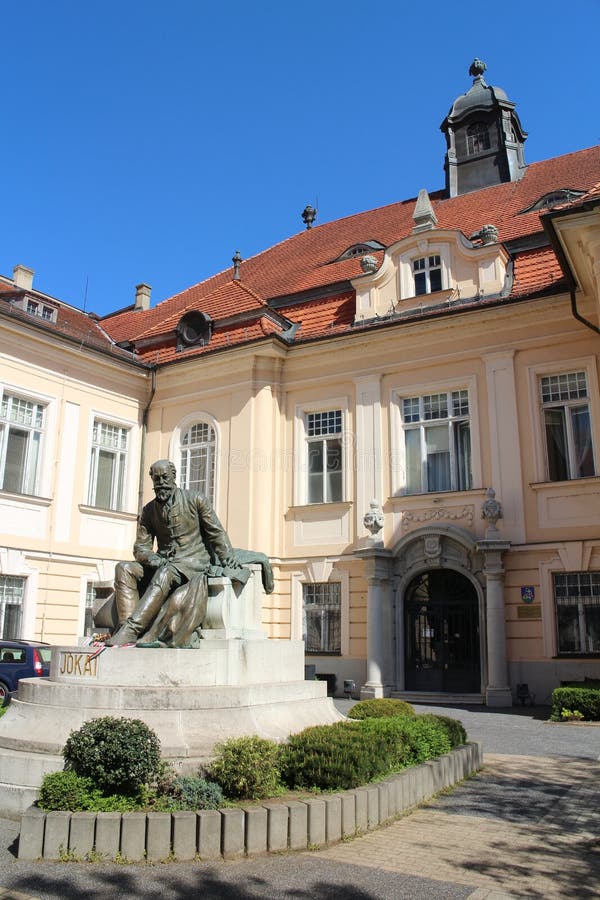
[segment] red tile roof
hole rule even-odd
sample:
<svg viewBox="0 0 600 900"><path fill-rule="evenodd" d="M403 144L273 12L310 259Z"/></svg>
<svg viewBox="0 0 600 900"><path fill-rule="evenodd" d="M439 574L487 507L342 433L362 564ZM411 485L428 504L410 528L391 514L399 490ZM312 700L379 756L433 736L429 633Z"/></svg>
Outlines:
<svg viewBox="0 0 600 900"><path fill-rule="evenodd" d="M126 310L104 318L101 323L115 341L140 339L172 332L182 314L189 309L199 309L215 319L215 329L208 349L195 348L187 353L205 352L223 345L219 320L240 312L256 312L256 323L260 322L266 305L277 299L291 298L289 304L277 304L278 309L295 322L302 322L295 339L300 340L348 327L354 316L353 291L349 290L349 280L361 274L360 257L337 261L344 251L356 244L374 240L388 246L410 235L414 226L413 215L416 199L412 199L343 218L301 232L243 262L241 266L241 282L232 282L232 269L225 270L145 311ZM429 195L440 228L459 229L468 237L489 222L498 228L500 241L505 242L543 232L539 212L522 213L550 191L565 188L581 191L592 191L600 179L600 146L530 165L521 181L502 184L448 199L442 191ZM560 268L552 250L547 247L516 254L514 296L538 292L561 279ZM244 328L224 331L231 344L246 340ZM159 356L164 362L175 357L174 345L168 355L166 339ZM315 294L328 293L328 299L316 299Z"/></svg>

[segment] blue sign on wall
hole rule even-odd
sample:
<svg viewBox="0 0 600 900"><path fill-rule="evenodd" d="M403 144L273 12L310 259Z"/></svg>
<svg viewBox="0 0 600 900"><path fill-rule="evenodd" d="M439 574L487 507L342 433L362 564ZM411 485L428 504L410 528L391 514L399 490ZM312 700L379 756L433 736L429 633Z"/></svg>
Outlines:
<svg viewBox="0 0 600 900"><path fill-rule="evenodd" d="M535 586L521 586L521 598L523 602L528 603L532 603L535 598Z"/></svg>

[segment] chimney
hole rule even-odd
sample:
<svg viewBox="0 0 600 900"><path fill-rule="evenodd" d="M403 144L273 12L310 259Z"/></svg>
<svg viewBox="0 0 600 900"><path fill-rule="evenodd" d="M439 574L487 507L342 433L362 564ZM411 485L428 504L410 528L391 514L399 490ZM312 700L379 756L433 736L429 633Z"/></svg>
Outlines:
<svg viewBox="0 0 600 900"><path fill-rule="evenodd" d="M150 307L151 287L144 283L142 283L136 286L136 291L134 309L137 310L148 310Z"/></svg>
<svg viewBox="0 0 600 900"><path fill-rule="evenodd" d="M19 264L14 267L13 272L13 280L16 286L26 291L32 290L34 270Z"/></svg>

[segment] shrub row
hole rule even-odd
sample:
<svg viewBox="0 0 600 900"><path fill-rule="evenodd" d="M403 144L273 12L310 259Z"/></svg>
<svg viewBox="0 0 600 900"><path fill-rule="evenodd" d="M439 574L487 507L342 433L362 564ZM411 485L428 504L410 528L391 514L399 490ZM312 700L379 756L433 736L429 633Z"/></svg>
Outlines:
<svg viewBox="0 0 600 900"><path fill-rule="evenodd" d="M375 704L373 716L308 728L292 737L283 745L255 736L232 739L216 747L216 758L207 770L198 776L176 776L171 767L160 759L158 738L146 725L138 720L106 718L93 720L71 734L64 749L65 769L45 777L40 792L39 805L46 810L86 810L123 812L138 809L172 811L180 809L215 809L225 806L228 800L260 800L282 793L287 789L347 790L381 779L392 773L436 757L465 742L466 735L461 723L447 717L428 714L416 716L411 707L401 715L389 715L392 707L381 701L368 701Z"/></svg>
<svg viewBox="0 0 600 900"><path fill-rule="evenodd" d="M563 709L581 713L583 719L589 721L600 721L600 689L586 686L582 687L569 686L555 689L552 694L552 702L551 719L558 722L563 718L561 714Z"/></svg>

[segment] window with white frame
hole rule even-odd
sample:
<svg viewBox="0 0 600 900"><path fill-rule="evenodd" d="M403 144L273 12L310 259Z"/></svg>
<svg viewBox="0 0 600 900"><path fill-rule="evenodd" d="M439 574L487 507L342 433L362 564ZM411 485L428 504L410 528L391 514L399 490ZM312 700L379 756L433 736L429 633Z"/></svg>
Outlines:
<svg viewBox="0 0 600 900"><path fill-rule="evenodd" d="M343 454L342 431L342 411L339 409L306 413L307 467L308 476L307 493L308 503L323 503L341 501L343 497Z"/></svg>
<svg viewBox="0 0 600 900"><path fill-rule="evenodd" d="M305 650L307 654L341 654L341 584L337 582L323 582L319 583L303 584L303 639L305 643Z"/></svg>
<svg viewBox="0 0 600 900"><path fill-rule="evenodd" d="M467 150L469 155L475 155L490 148L490 139L489 128L484 122L477 122L469 126L467 130Z"/></svg>
<svg viewBox="0 0 600 900"><path fill-rule="evenodd" d="M100 585L95 582L89 581L86 584L84 620L84 636L91 636L96 630L94 626L94 605L97 600L102 600L107 599L113 592L114 588L110 585Z"/></svg>
<svg viewBox="0 0 600 900"><path fill-rule="evenodd" d="M5 640L17 639L21 637L21 629L26 578L14 576L2 575L0 579L0 636Z"/></svg>
<svg viewBox="0 0 600 900"><path fill-rule="evenodd" d="M128 428L95 418L93 427L91 459L88 504L102 509L123 510L126 463L128 442Z"/></svg>
<svg viewBox="0 0 600 900"><path fill-rule="evenodd" d="M471 489L472 482L469 395L467 389L457 390L401 399L401 409L405 449L406 493L421 493Z"/></svg>
<svg viewBox="0 0 600 900"><path fill-rule="evenodd" d="M415 296L423 295L442 290L442 276L441 259L440 255L431 255L424 257L414 259L412 264L413 270Z"/></svg>
<svg viewBox="0 0 600 900"><path fill-rule="evenodd" d="M193 424L186 430L181 439L180 450L180 484L182 488L203 494L214 504L215 496L216 436L214 427L207 423L199 422Z"/></svg>
<svg viewBox="0 0 600 900"><path fill-rule="evenodd" d="M553 577L557 625L557 645L558 653L570 653L579 654L600 653L600 572L572 572L570 573L555 573Z"/></svg>
<svg viewBox="0 0 600 900"><path fill-rule="evenodd" d="M562 481L595 475L595 466L591 432L587 379L585 371L580 371L540 377L540 389L546 444L547 477L551 481Z"/></svg>
<svg viewBox="0 0 600 900"><path fill-rule="evenodd" d="M21 397L5 393L2 398L0 405L0 482L2 490L24 494L34 495L36 491L40 459L40 454L43 432L45 407L40 403Z"/></svg>

